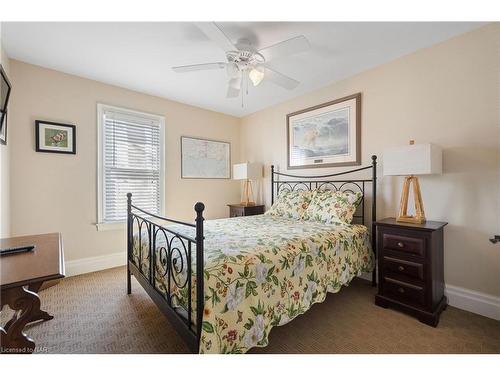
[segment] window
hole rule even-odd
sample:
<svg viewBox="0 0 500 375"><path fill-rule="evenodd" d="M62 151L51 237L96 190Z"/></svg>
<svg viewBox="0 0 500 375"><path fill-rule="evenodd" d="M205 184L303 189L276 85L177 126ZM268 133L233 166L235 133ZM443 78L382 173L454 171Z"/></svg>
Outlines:
<svg viewBox="0 0 500 375"><path fill-rule="evenodd" d="M132 192L134 204L150 213L159 215L163 215L164 185L164 117L98 104L98 174L98 225L106 223L118 223L126 221L127 209L127 193Z"/></svg>

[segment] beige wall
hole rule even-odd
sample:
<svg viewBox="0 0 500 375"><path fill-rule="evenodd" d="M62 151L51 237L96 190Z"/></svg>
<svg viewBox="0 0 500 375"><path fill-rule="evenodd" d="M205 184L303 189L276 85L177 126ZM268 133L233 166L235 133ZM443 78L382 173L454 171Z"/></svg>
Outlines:
<svg viewBox="0 0 500 375"><path fill-rule="evenodd" d="M10 160L10 138L7 138L7 145L0 144L0 238L10 236ZM10 72L9 59L2 46L1 37L1 22L0 25L0 62L2 65L4 70L9 77L10 81ZM6 136L10 137L10 130ZM8 119L10 125L10 116Z"/></svg>
<svg viewBox="0 0 500 375"><path fill-rule="evenodd" d="M192 206L197 199L206 202L208 218L227 216L226 203L239 201L239 183L234 181L180 180L180 135L192 135L230 141L232 145L232 163L244 160L264 162L267 176L257 188L260 200L269 204L269 164L275 164L283 170L286 165L286 139L285 116L291 112L357 92L362 92L362 153L364 166L369 163L371 154L381 155L385 147L406 144L409 139L439 144L444 150L444 174L440 176L422 176L421 182L427 218L448 221L445 233L445 279L448 284L500 296L500 247L487 241L491 235L500 232L500 138L499 57L500 25L494 24L461 36L255 114L239 119L11 60L10 77L14 85L9 121L9 148L1 147L2 155L10 148L11 229L14 235L59 231L63 232L67 259L72 260L124 251L125 231L96 231L96 104L100 102L163 115L166 119L166 214L188 220L193 218ZM34 152L34 119L68 122L77 124L77 156L39 153ZM382 176L379 180L378 217L394 216L399 199L401 179ZM4 209L9 202L7 191L9 175L2 165L2 217L10 217ZM315 169L303 173L329 172L333 169ZM380 160L379 176L384 168Z"/></svg>
<svg viewBox="0 0 500 375"><path fill-rule="evenodd" d="M12 114L9 118L9 141L11 145L11 212L12 232L16 235L60 231L63 235L66 259L71 260L125 251L125 234L124 230L112 231L97 231L95 226L97 205L96 188L97 141L96 126L96 104L103 103L166 116L166 216L187 220L194 220L193 206L198 199L206 204L206 218L226 217L228 213L226 203L239 201L239 183L231 180L184 180L180 178L180 135L189 135L231 142L232 162L238 162L240 153L239 119L229 116L104 84L13 60L11 60L11 75L14 88L11 105ZM34 123L36 119L77 124L77 155L66 155L34 152Z"/></svg>
<svg viewBox="0 0 500 375"><path fill-rule="evenodd" d="M489 236L500 232L498 184L500 180L499 148L500 144L499 111L500 25L494 24L417 52L377 68L244 118L242 122L242 160L263 162L266 167L266 175L260 199L270 204L269 165L274 164L284 170L286 166L286 136L285 115L289 113L358 92L362 92L362 153L363 165L368 165L372 153L381 156L386 147L406 144L410 138L420 142L433 142L443 147L444 172L443 176L422 176L421 184L427 219L449 221L445 231L445 280L447 284L500 296L500 247L489 242ZM379 181L378 218L395 215L399 199L401 180L396 177L381 177ZM332 172L332 169L301 170L305 173ZM380 176L383 168L383 160L380 161Z"/></svg>

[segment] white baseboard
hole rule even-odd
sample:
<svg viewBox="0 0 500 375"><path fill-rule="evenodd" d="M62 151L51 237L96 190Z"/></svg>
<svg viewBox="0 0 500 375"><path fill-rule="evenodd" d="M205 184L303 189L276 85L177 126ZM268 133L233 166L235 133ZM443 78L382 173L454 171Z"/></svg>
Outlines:
<svg viewBox="0 0 500 375"><path fill-rule="evenodd" d="M490 318L497 320L500 320L500 297L495 296L467 289L450 285L446 285L445 290L445 294L448 298L448 304L451 306L481 315Z"/></svg>
<svg viewBox="0 0 500 375"><path fill-rule="evenodd" d="M100 256L84 258L65 262L66 276L73 276L86 273L93 272L110 268L126 265L126 252L116 253Z"/></svg>
<svg viewBox="0 0 500 375"><path fill-rule="evenodd" d="M495 296L455 286L449 284L445 286L445 294L448 298L448 304L451 306L496 320L500 320L500 297ZM358 277L365 280L371 281L371 273L364 273Z"/></svg>

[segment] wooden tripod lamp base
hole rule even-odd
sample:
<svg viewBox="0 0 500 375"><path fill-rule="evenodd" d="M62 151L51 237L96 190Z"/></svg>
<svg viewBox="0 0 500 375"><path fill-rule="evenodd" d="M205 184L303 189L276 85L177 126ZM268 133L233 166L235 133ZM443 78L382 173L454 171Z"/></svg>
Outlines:
<svg viewBox="0 0 500 375"><path fill-rule="evenodd" d="M243 198L242 202L241 203L242 206L255 206L255 202L253 200L253 195L252 184L250 180L246 179L244 183Z"/></svg>
<svg viewBox="0 0 500 375"><path fill-rule="evenodd" d="M423 203L421 195L420 187L418 177L414 176L407 176L404 181L400 204L399 214L396 221L401 222L422 224L426 221L425 216ZM413 185L413 191L415 210L415 215L408 215L408 203L411 185Z"/></svg>

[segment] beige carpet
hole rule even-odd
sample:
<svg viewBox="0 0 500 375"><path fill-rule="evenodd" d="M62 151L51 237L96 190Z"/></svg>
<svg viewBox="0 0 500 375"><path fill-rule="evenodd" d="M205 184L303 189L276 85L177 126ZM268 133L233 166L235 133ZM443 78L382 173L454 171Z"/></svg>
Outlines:
<svg viewBox="0 0 500 375"><path fill-rule="evenodd" d="M432 328L411 317L390 309L384 309L373 305L375 290L364 280L357 279L338 293L329 295L324 303L314 305L311 310L284 326L272 328L269 347L252 349L251 353L500 353L500 322L450 307L443 313L438 328ZM162 314L134 279L132 296L126 295L126 272L124 267L64 279L60 284L41 292L42 307L55 316L53 320L31 325L26 331L35 341L39 350L50 353L188 353L187 347ZM7 318L5 310L2 314L2 323Z"/></svg>

